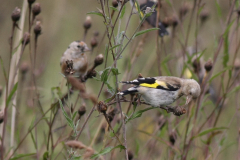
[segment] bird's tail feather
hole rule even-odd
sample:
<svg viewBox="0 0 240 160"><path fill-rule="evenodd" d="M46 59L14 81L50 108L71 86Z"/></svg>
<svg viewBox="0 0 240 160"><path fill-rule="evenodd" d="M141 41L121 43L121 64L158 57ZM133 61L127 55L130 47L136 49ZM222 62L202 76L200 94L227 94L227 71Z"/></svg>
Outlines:
<svg viewBox="0 0 240 160"><path fill-rule="evenodd" d="M136 87L133 87L129 88L130 89L123 91L117 93L120 95L125 95L134 93L138 92L137 88Z"/></svg>

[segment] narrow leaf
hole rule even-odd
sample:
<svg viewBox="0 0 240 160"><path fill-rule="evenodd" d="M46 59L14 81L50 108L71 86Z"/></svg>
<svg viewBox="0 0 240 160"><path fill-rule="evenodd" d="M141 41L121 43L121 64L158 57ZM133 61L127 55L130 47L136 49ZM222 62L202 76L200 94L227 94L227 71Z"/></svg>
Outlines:
<svg viewBox="0 0 240 160"><path fill-rule="evenodd" d="M7 99L6 105L8 106L10 101L11 101L12 98L15 92L17 91L18 83L16 83L13 88L10 94Z"/></svg>
<svg viewBox="0 0 240 160"><path fill-rule="evenodd" d="M213 76L210 78L209 83L211 83L213 79L214 79L223 73L227 70L229 69L228 68L224 69L224 70L217 73Z"/></svg>
<svg viewBox="0 0 240 160"><path fill-rule="evenodd" d="M0 59L2 68L4 75L4 77L7 84L7 76L5 66L4 68L2 57L0 55Z"/></svg>
<svg viewBox="0 0 240 160"><path fill-rule="evenodd" d="M92 11L87 13L88 14L92 14L97 15L103 17L102 13L101 13L97 11Z"/></svg>
<svg viewBox="0 0 240 160"><path fill-rule="evenodd" d="M133 36L136 37L145 33L155 30L159 30L159 28L149 28L151 29L148 29L141 31L138 32Z"/></svg>
<svg viewBox="0 0 240 160"><path fill-rule="evenodd" d="M92 155L91 158L92 159L96 158L100 156L108 153L112 151L114 149L119 148L121 149L119 150L124 149L126 148L122 145L119 145L115 147L108 147L104 149L97 154Z"/></svg>
<svg viewBox="0 0 240 160"><path fill-rule="evenodd" d="M16 160L21 158L35 155L37 153L31 153L27 154L21 154L17 155L14 157L9 160Z"/></svg>
<svg viewBox="0 0 240 160"><path fill-rule="evenodd" d="M193 139L207 134L217 130L228 129L227 127L217 127L213 128L207 129L203 131L197 135L192 137L191 139Z"/></svg>
<svg viewBox="0 0 240 160"><path fill-rule="evenodd" d="M118 72L118 68L112 68L111 70L114 75L119 75L121 73Z"/></svg>
<svg viewBox="0 0 240 160"><path fill-rule="evenodd" d="M120 19L122 19L125 13L126 7L126 5L124 5L121 12Z"/></svg>
<svg viewBox="0 0 240 160"><path fill-rule="evenodd" d="M142 113L155 108L157 107L150 107L143 110L140 110L135 113L128 119L127 119L126 123L127 123L132 120L134 119L142 116Z"/></svg>
<svg viewBox="0 0 240 160"><path fill-rule="evenodd" d="M113 11L118 11L115 7L111 6L110 5L110 9L115 10Z"/></svg>
<svg viewBox="0 0 240 160"><path fill-rule="evenodd" d="M71 118L69 118L64 108L61 100L59 98L59 103L64 116L67 121L68 125L73 129L75 129L75 127L73 121L72 122Z"/></svg>
<svg viewBox="0 0 240 160"><path fill-rule="evenodd" d="M115 48L120 46L122 44L117 44L119 45L116 45L109 49L110 50L116 49Z"/></svg>

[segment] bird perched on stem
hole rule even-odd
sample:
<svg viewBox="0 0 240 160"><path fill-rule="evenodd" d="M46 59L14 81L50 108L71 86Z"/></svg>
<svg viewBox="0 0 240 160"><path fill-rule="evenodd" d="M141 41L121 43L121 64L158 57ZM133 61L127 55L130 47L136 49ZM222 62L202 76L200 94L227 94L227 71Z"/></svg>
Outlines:
<svg viewBox="0 0 240 160"><path fill-rule="evenodd" d="M61 58L60 64L62 73L66 76L69 75L75 75L80 77L81 78L86 73L88 65L88 61L85 52L89 50L86 43L82 41L73 41L68 47Z"/></svg>
<svg viewBox="0 0 240 160"><path fill-rule="evenodd" d="M134 93L138 93L141 94L145 102L155 107L157 107L166 106L171 104L182 96L184 95L187 96L186 105L193 99L196 99L200 94L201 90L199 85L195 80L191 79L184 79L176 77L166 76L161 76L159 77L155 77L139 78L132 81L123 81L120 83L132 84L136 86L130 88L127 90L117 93L120 95L125 95Z"/></svg>

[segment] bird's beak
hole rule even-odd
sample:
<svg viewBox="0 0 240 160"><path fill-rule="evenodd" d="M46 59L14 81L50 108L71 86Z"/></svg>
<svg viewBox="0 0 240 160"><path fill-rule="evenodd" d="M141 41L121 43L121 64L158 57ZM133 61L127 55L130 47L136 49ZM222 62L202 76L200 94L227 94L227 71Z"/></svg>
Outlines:
<svg viewBox="0 0 240 160"><path fill-rule="evenodd" d="M85 50L86 51L90 51L90 50L86 45Z"/></svg>
<svg viewBox="0 0 240 160"><path fill-rule="evenodd" d="M185 105L188 105L192 99L192 96L187 96L186 103Z"/></svg>

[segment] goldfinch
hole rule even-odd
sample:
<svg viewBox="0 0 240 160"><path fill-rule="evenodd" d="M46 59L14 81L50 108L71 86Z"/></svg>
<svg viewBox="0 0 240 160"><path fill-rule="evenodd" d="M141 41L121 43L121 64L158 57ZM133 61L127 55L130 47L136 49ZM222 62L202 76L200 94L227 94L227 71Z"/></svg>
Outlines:
<svg viewBox="0 0 240 160"><path fill-rule="evenodd" d="M73 74L80 77L86 73L88 65L88 61L85 52L89 50L86 43L82 41L73 41L68 47L61 58L60 63L62 73L66 76L70 74ZM68 71L70 67L72 71Z"/></svg>
<svg viewBox="0 0 240 160"><path fill-rule="evenodd" d="M186 105L193 99L196 99L200 94L201 90L199 85L195 80L191 79L184 79L176 77L166 76L162 76L158 77L139 78L132 81L123 81L120 83L132 84L137 86L132 87L127 90L117 93L120 95L125 95L134 93L138 93L141 94L145 102L153 106L154 107L166 106L171 104L179 98L184 95L187 96Z"/></svg>

